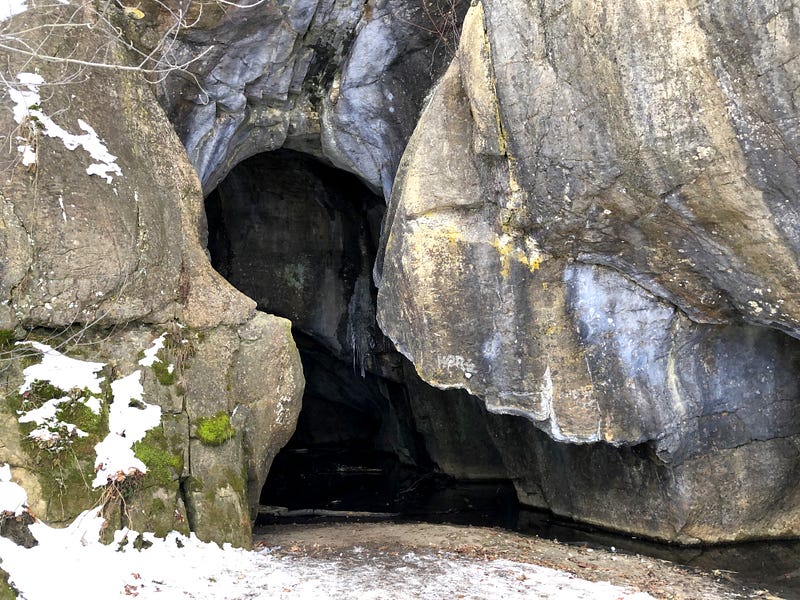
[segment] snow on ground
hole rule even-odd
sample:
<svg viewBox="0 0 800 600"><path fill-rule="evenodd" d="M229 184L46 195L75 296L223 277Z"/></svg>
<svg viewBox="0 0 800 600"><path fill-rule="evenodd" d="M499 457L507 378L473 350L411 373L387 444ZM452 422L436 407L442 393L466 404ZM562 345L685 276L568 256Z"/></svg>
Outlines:
<svg viewBox="0 0 800 600"><path fill-rule="evenodd" d="M20 125L29 124L32 133L41 133L48 137L61 139L68 150L74 150L79 147L86 151L95 162L87 166L86 173L104 178L110 185L113 180L113 175L122 176L122 171L116 163L116 156L111 154L94 129L82 119L78 119L78 126L84 133L79 135L71 133L54 122L52 118L42 111L39 87L46 82L39 74L24 72L17 75L19 86L8 85L8 91L11 99L15 104L13 111L15 121ZM19 137L18 151L23 155L23 164L29 166L36 162L35 148L31 144L33 140ZM11 0L13 6L19 6L16 0ZM2 19L2 9L0 9L0 22ZM1 5L9 0L0 0ZM25 10L24 4L21 10Z"/></svg>
<svg viewBox="0 0 800 600"><path fill-rule="evenodd" d="M152 546L138 551L133 546L138 534L125 530L118 532L114 543L106 546L95 541L103 520L91 512L85 512L68 529L56 530L38 522L30 527L40 544L28 550L0 537L0 557L11 582L26 600L49 600L56 597L75 595L85 600L134 597L140 600L197 599L212 600L261 599L396 599L413 598L428 600L447 598L496 599L532 598L562 600L654 600L649 594L629 592L611 584L589 582L552 569L504 560L469 559L447 554L409 552L401 556L380 557L366 553L363 559L358 559L358 550L339 559L297 558L272 556L269 550L247 551L200 542L194 535L187 537L171 532L164 541L145 534Z"/></svg>
<svg viewBox="0 0 800 600"><path fill-rule="evenodd" d="M20 486L12 481L10 466L6 464L0 467L0 514L9 513L17 516L22 515L25 511L27 500L27 495L24 489Z"/></svg>
<svg viewBox="0 0 800 600"><path fill-rule="evenodd" d="M355 548L352 553L331 559L281 557L270 555L271 550L247 551L200 541L192 534L189 538L174 532L163 539L126 530L117 531L113 544L104 545L97 541L104 522L95 509L82 513L67 529L54 529L38 521L29 528L40 544L27 550L0 536L0 565L9 575L9 581L25 600L50 600L55 597L76 596L86 600L106 600L110 598L226 600L279 599L317 600L332 599L405 599L438 600L444 598L497 599L533 598L557 600L654 600L649 594L631 592L608 583L591 583L560 571L506 560L485 561L432 552L377 556ZM10 468L6 465L0 468L0 512L20 513L28 500L23 489L10 480ZM151 544L137 551L137 538Z"/></svg>

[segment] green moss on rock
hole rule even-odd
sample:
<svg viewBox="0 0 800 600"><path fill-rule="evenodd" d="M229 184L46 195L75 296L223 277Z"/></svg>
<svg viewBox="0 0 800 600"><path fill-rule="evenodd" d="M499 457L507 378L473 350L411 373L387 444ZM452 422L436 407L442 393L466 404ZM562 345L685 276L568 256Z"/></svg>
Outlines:
<svg viewBox="0 0 800 600"><path fill-rule="evenodd" d="M163 427L157 427L148 431L142 440L133 444L134 455L141 460L147 468L145 475L144 486L152 485L169 486L179 478L183 470L184 464L182 452L171 447L164 432Z"/></svg>
<svg viewBox="0 0 800 600"><path fill-rule="evenodd" d="M94 478L95 445L108 434L108 402L101 401L101 412L97 415L85 404L83 398L91 395L87 390L66 392L46 381L35 381L28 392L21 395L17 393L9 394L6 398L6 404L13 411L28 411L39 407L52 398L68 398L58 406L56 416L58 421L76 426L89 435L82 437L71 434L65 426L55 426L58 437L51 442L32 439L29 435L37 426L33 423L18 423L22 448L30 459L30 468L36 475L47 507L45 515L38 515L51 523L68 523L88 507L96 504L103 490L93 489L91 483Z"/></svg>
<svg viewBox="0 0 800 600"><path fill-rule="evenodd" d="M23 395L25 401L30 403L33 409L40 407L49 400L66 396L67 392L53 385L48 381L36 380L31 383L30 390Z"/></svg>
<svg viewBox="0 0 800 600"><path fill-rule="evenodd" d="M197 438L204 444L212 446L218 446L232 438L236 435L236 431L230 423L230 419L228 414L224 412L219 412L213 417L202 417L197 419L196 424Z"/></svg>
<svg viewBox="0 0 800 600"><path fill-rule="evenodd" d="M158 360L153 362L152 367L157 379L161 385L167 386L174 385L176 380L175 368L164 359L157 356Z"/></svg>
<svg viewBox="0 0 800 600"><path fill-rule="evenodd" d="M8 330L0 329L0 350L7 350L12 349L14 345L16 340L15 335L13 330Z"/></svg>
<svg viewBox="0 0 800 600"><path fill-rule="evenodd" d="M9 576L7 572L0 568L0 600L16 600L18 596L16 592L9 582Z"/></svg>
<svg viewBox="0 0 800 600"><path fill-rule="evenodd" d="M43 519L51 523L68 523L89 506L96 505L102 493L102 489L93 489L91 483L94 478L94 446L90 446L88 451L84 448L72 448L68 451L56 454L45 451L29 451L33 456L34 464L32 465L42 489L42 497L47 501L47 512Z"/></svg>
<svg viewBox="0 0 800 600"><path fill-rule="evenodd" d="M83 431L89 434L101 435L105 435L108 429L107 424L108 417L107 412L102 410L99 414L95 412L86 405L84 401L75 400L62 404L57 412L57 417L64 422L73 424ZM84 390L82 397L86 399L93 396L88 390Z"/></svg>

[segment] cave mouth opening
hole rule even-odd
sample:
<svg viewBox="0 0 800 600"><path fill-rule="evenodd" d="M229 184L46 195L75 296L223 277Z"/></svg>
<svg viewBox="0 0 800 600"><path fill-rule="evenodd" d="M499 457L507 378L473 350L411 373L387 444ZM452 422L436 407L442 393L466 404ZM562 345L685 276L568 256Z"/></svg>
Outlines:
<svg viewBox="0 0 800 600"><path fill-rule="evenodd" d="M470 478L465 472L447 474L436 455L441 445L424 404L447 394L424 384L377 326L375 311L377 293L371 277L385 204L356 177L305 154L287 149L256 155L237 165L206 199L211 263L230 283L256 301L259 309L291 320L306 379L303 405L294 436L274 459L260 499L262 506L256 524L272 523L303 513L331 518L341 515L405 516L430 520L453 519L460 514L464 521L499 524L516 511L517 502L512 483L501 477ZM468 464L470 449L465 447L463 462Z"/></svg>

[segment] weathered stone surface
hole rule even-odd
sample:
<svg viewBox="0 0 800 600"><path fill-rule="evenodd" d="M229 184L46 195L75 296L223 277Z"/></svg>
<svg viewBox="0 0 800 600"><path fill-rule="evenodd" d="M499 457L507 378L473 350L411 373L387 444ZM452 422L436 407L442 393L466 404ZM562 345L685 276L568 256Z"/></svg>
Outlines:
<svg viewBox="0 0 800 600"><path fill-rule="evenodd" d="M210 267L202 249L203 208L198 181L175 134L140 74L107 68L90 70L67 63L42 61L31 65L27 56L11 53L3 68L5 80L0 128L6 140L0 162L2 172L0 246L5 256L0 277L1 329L13 329L14 325L60 327L73 323L146 321L161 322L177 317L189 324L208 327L223 323L238 323L252 316L254 303L227 285ZM109 58L123 64L126 59L120 42L89 28L64 29L63 36L48 36L46 27L26 34L42 54L58 53L59 44L69 43L79 50L74 60L91 60L99 48L108 48ZM6 27L15 30L64 17L71 7L53 7L16 16ZM41 99L33 113L22 102L19 125L8 108L18 104L13 95L37 90ZM36 164L24 167L18 146L28 145L35 150ZM95 143L104 143L111 157L107 165L89 152ZM32 87L19 79L20 74L35 70L45 83ZM43 125L42 114L53 120L53 126Z"/></svg>
<svg viewBox="0 0 800 600"><path fill-rule="evenodd" d="M486 27L491 48L498 102L514 176L521 188L520 207L511 224L534 236L545 252L616 267L658 295L671 301L696 320L716 322L740 315L750 321L797 332L797 205L793 200L798 181L796 115L791 101L800 73L791 40L799 25L796 10L772 10L772 2L743 5L721 2L659 4L648 2L602 8L585 2L560 12L554 4L536 15L527 8L486 3Z"/></svg>
<svg viewBox="0 0 800 600"><path fill-rule="evenodd" d="M177 64L202 55L190 68L194 80L181 75L166 78L159 95L184 143L206 191L211 191L234 165L252 155L286 146L312 154L359 176L375 190L389 194L398 161L415 124L422 101L453 46L457 27L467 3L405 1L300 0L288 3L258 3L252 8L227 7L223 12L210 1L194 3L204 9L201 20L181 34L171 48L171 57ZM156 2L146 2L146 16L132 33L145 48L156 39L151 28L167 29L171 20Z"/></svg>
<svg viewBox="0 0 800 600"><path fill-rule="evenodd" d="M502 415L489 415L490 428L523 504L552 510L558 514L621 531L689 544L701 542L739 541L756 538L796 536L799 493L796 475L799 457L797 449L798 436L772 439L732 448L710 451L679 464L662 462L648 445L614 447L604 443L578 445L558 443L526 421Z"/></svg>
<svg viewBox="0 0 800 600"><path fill-rule="evenodd" d="M0 306L0 367L4 374L4 401L0 407L1 459L12 464L15 479L28 491L32 512L47 522L64 525L102 499L111 530L122 525L163 534L171 530L196 530L203 538L249 545L251 501L263 484L269 462L295 426L303 383L299 359L285 321L255 312L255 303L232 287L212 269L205 252L205 220L201 186L172 127L141 74L129 70L123 43L103 26L58 29L60 36L47 35L47 25L74 14L74 7L57 5L23 13L3 24L3 34L27 28L25 40L45 55L56 55L68 43L71 60L107 60L121 68L92 68L66 61L33 61L19 53L4 54L1 123L4 143L0 159L3 180L0 186ZM95 437L86 438L73 457L35 448L21 433L13 405L25 365L24 350L13 346L14 335L62 344L65 351L106 364L106 381L141 370L146 400L162 408L162 425L148 433L136 452L149 468L145 475L120 484L120 490L92 489ZM237 405L247 409L247 417L236 424L237 435L217 447L194 447L196 418L219 413L233 415ZM140 354L165 330L169 339L162 357L175 369L139 367ZM35 151L36 162L25 165L18 145ZM88 8L79 18L93 19ZM198 497L190 482L204 490ZM99 147L106 147L106 155L98 158Z"/></svg>
<svg viewBox="0 0 800 600"><path fill-rule="evenodd" d="M287 320L258 313L255 319L239 328L238 334L240 339L238 352L230 374L231 392L239 403L232 410L231 424L242 432L247 478L247 499L251 517L255 518L261 492L271 464L278 450L286 444L294 431L300 410L305 381L302 366L291 335L291 323ZM265 382L265 372L270 374L269 380Z"/></svg>
<svg viewBox="0 0 800 600"><path fill-rule="evenodd" d="M161 423L132 448L148 469L143 475L119 484L125 503L119 503L115 490L90 487L94 474L94 437L86 443L75 443L62 453L42 449L22 438L12 400L22 380L21 368L28 359L22 349L6 357L2 364L5 400L0 407L5 441L0 450L0 462L12 464L14 479L28 491L30 511L49 523L67 524L102 497L111 531L122 526L163 536L171 530L194 531L204 540L227 541L243 547L250 544L251 519L272 458L288 439L296 423L304 383L299 356L290 335L288 321L259 313L239 328L224 326L208 330L194 330L176 325L120 328L114 331L92 330L82 333L80 346L72 349L83 359L106 363L103 377L114 378L137 372L144 389L143 401L161 407ZM203 419L220 415L233 426L231 435L214 439L197 431ZM152 367L142 367L137 361L162 333L167 337ZM104 396L106 415L111 396ZM49 333L39 329L33 335Z"/></svg>
<svg viewBox="0 0 800 600"><path fill-rule="evenodd" d="M752 24L762 7L638 3L633 5L495 3L488 0L469 9L458 55L432 96L404 155L390 204L376 276L379 280L378 315L381 326L427 381L442 388L460 387L482 398L491 412L526 417L550 438L519 422L513 435L500 435L500 451L527 502L610 527L686 542L797 534L796 452L787 452L800 430L797 377L800 344L775 329L798 336L797 115L789 100L800 76L786 37L799 26L796 12L776 12L770 20L772 38ZM741 495L717 496L733 479L741 484ZM628 495L643 509L635 519ZM631 448L647 448L646 461Z"/></svg>

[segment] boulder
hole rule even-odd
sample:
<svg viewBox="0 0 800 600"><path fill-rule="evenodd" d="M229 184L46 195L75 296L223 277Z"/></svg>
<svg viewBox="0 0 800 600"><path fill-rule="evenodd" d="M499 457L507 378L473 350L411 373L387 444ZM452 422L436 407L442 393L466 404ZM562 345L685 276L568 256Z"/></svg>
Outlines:
<svg viewBox="0 0 800 600"><path fill-rule="evenodd" d="M28 47L38 47L36 60L19 51L4 54L1 129L6 134L0 164L2 170L0 226L0 358L5 400L0 406L1 461L11 464L15 480L27 490L32 514L52 524L66 525L82 511L99 504L104 509L110 530L125 526L163 535L172 530L196 531L202 539L248 546L251 534L251 517L272 458L292 433L299 411L303 385L302 370L288 321L256 312L254 302L233 288L210 265L205 250L205 218L200 184L182 146L145 78L156 71L138 67L116 30L91 10L56 4L24 12L1 24L3 36L24 29ZM110 408L129 384L142 389L130 397L128 410L154 411L161 416L132 447L138 465L94 486L95 471L102 466L95 447L110 434ZM42 361L45 347L97 367L97 390L63 389L42 376L23 390L30 369ZM30 438L34 425L19 418L51 400L56 401L59 424L49 423L44 437ZM53 28L78 19L97 26ZM126 27L122 10L106 16ZM214 418L227 424L221 437L215 433ZM210 437L202 426L205 419L213 420ZM70 48L69 59L60 59L66 46Z"/></svg>
<svg viewBox="0 0 800 600"><path fill-rule="evenodd" d="M461 388L482 399L490 413L517 416L492 434L525 502L619 530L686 543L798 535L798 490L792 474L800 458L792 448L800 433L798 413L797 264L796 137L785 99L797 88L798 70L787 54L789 32L798 27L796 15L781 12L769 20L772 37L751 25L760 7L638 3L622 7L581 3L532 9L528 3L493 3L476 3L467 14L458 55L430 98L403 157L390 202L377 267L379 324L427 382L442 388ZM732 43L734 30L748 48Z"/></svg>

